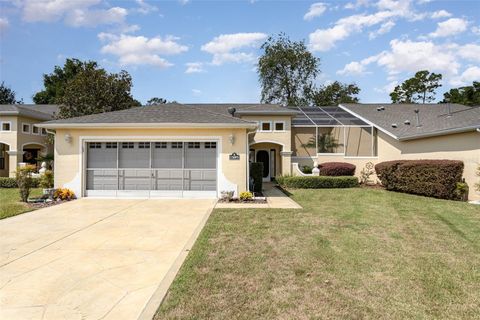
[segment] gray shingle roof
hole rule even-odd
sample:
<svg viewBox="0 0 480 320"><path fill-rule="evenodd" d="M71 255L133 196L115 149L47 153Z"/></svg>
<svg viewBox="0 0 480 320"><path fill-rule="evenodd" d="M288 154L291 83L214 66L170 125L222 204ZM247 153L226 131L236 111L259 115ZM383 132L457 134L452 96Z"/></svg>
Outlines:
<svg viewBox="0 0 480 320"><path fill-rule="evenodd" d="M54 115L58 110L58 105L35 105L33 104L29 105L19 104L14 105L0 105L0 115L11 115L22 116L36 119L41 120L49 120L53 119Z"/></svg>
<svg viewBox="0 0 480 320"><path fill-rule="evenodd" d="M235 103L220 103L218 104L185 104L186 106L190 106L200 108L214 112L229 115L228 110L231 106L236 109L236 114L240 115L255 114L277 114L294 115L298 112L282 106L278 104L257 104Z"/></svg>
<svg viewBox="0 0 480 320"><path fill-rule="evenodd" d="M213 112L202 108L184 105L176 103L158 105L137 107L125 110L102 113L84 116L65 119L61 119L45 122L42 126L54 128L66 125L125 124L193 124L210 124L234 126L237 125L241 127L246 126L251 126L253 123L232 116L227 114Z"/></svg>
<svg viewBox="0 0 480 320"><path fill-rule="evenodd" d="M400 140L407 140L430 136L442 135L457 132L464 132L474 130L480 127L480 108L476 107L472 107L456 104L450 104L450 110L447 104L340 104L341 107L375 126L379 129L391 135ZM420 126L417 127L415 109L419 110L419 116ZM405 121L410 121L410 125L405 124ZM396 124L396 128L391 125Z"/></svg>

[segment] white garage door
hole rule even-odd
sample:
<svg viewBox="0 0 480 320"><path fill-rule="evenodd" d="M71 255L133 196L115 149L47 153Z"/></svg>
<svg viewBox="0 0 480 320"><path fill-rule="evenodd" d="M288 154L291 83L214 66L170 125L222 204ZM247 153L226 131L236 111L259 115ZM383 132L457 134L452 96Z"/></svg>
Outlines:
<svg viewBox="0 0 480 320"><path fill-rule="evenodd" d="M145 197L217 197L217 143L213 141L206 142L160 141L151 142L147 141L133 142L128 141L124 142L86 142L86 196Z"/></svg>

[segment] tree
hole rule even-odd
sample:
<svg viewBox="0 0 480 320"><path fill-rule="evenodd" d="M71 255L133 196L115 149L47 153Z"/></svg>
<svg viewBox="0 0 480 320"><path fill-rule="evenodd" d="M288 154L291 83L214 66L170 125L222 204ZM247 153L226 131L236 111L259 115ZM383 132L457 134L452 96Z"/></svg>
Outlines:
<svg viewBox="0 0 480 320"><path fill-rule="evenodd" d="M33 97L33 101L37 104L54 104L58 103L65 93L65 89L69 81L73 80L79 73L88 70L93 70L98 68L97 62L93 61L83 61L74 58L72 59L66 59L63 67L55 66L52 73L43 75L44 90L37 92Z"/></svg>
<svg viewBox="0 0 480 320"><path fill-rule="evenodd" d="M449 92L444 93L444 99L441 103L457 103L470 106L476 106L480 105L480 82L474 81L472 86L465 86L463 87L450 89Z"/></svg>
<svg viewBox="0 0 480 320"><path fill-rule="evenodd" d="M321 106L337 105L341 103L356 103L360 100L356 96L360 93L360 88L355 84L344 84L337 81L325 86L322 86L318 89L314 90L311 96L311 100L314 105Z"/></svg>
<svg viewBox="0 0 480 320"><path fill-rule="evenodd" d="M297 105L305 103L313 88L313 82L319 73L320 59L313 56L307 49L304 41L293 42L283 33L275 37L269 37L261 47L264 52L259 59L257 70L262 89L261 96L262 103L281 103L291 105Z"/></svg>
<svg viewBox="0 0 480 320"><path fill-rule="evenodd" d="M414 77L408 79L401 84L395 87L394 91L389 94L393 103L423 103L435 101L435 90L442 86L440 82L442 78L441 74L430 73L428 70L417 71Z"/></svg>
<svg viewBox="0 0 480 320"><path fill-rule="evenodd" d="M70 80L64 90L64 94L59 100L60 106L58 118L66 118L86 115L113 111L127 109L136 106L142 105L131 96L132 79L128 72L122 71L119 73L108 73L103 69L96 69L89 68L80 72L74 79Z"/></svg>
<svg viewBox="0 0 480 320"><path fill-rule="evenodd" d="M6 84L2 81L0 85L0 104L22 104L23 100L22 99L18 100L16 98L16 93L12 89L5 85Z"/></svg>
<svg viewBox="0 0 480 320"><path fill-rule="evenodd" d="M167 102L167 100L163 98L155 97L153 97L147 101L147 105L157 105L166 104Z"/></svg>

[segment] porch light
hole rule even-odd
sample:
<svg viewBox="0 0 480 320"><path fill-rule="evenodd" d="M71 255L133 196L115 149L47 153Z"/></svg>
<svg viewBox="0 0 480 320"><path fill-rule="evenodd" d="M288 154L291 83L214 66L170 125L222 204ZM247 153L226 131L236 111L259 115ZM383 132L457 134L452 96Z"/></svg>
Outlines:
<svg viewBox="0 0 480 320"><path fill-rule="evenodd" d="M235 142L235 137L232 133L228 138L228 140L232 146Z"/></svg>
<svg viewBox="0 0 480 320"><path fill-rule="evenodd" d="M65 134L64 138L65 142L66 142L70 144L72 141L72 136L69 134Z"/></svg>

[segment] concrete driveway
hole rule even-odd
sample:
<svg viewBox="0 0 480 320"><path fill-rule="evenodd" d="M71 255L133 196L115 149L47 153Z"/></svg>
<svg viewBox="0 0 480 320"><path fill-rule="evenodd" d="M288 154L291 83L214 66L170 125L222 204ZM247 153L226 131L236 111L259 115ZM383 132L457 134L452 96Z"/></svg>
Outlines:
<svg viewBox="0 0 480 320"><path fill-rule="evenodd" d="M186 255L188 249L202 227L215 203L214 200L187 199L171 200L131 200L82 199L71 202L0 220L0 319L135 319L152 313L162 297L160 291L164 291Z"/></svg>

